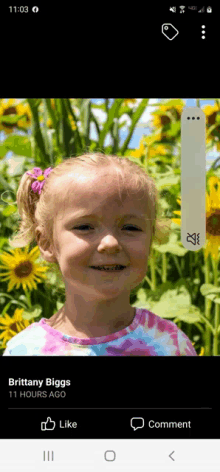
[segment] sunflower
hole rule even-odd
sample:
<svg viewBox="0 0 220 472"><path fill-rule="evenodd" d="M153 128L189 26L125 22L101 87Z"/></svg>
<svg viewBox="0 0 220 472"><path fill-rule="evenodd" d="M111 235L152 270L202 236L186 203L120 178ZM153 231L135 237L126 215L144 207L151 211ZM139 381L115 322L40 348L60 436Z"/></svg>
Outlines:
<svg viewBox="0 0 220 472"><path fill-rule="evenodd" d="M123 105L126 106L128 106L130 104L135 104L136 103L136 99L124 99Z"/></svg>
<svg viewBox="0 0 220 472"><path fill-rule="evenodd" d="M206 260L210 252L210 254L216 262L218 259L218 250L220 246L220 181L216 176L211 176L208 181L209 190L210 194L206 191L206 241L206 246L204 251ZM172 219L172 221L180 226L181 224L181 219ZM173 211L174 214L181 216L181 211ZM181 198L177 199L178 204L181 204Z"/></svg>
<svg viewBox="0 0 220 472"><path fill-rule="evenodd" d="M206 125L207 135L206 140L208 144L211 141L215 141L217 151L219 151L220 149L220 125L218 121L218 120L220 113L219 104L219 100L218 99L214 106L212 105L208 105L203 107L202 109L206 116ZM212 125L216 125L215 126L210 133L210 128L214 126Z"/></svg>
<svg viewBox="0 0 220 472"><path fill-rule="evenodd" d="M22 309L16 308L16 309L13 316L11 318L7 313L3 316L0 316L0 329L2 332L0 335L0 340L2 340L1 347L0 345L1 350L6 348L6 343L13 337L34 322L34 319L29 321L22 318L22 314L24 310L22 307Z"/></svg>
<svg viewBox="0 0 220 472"><path fill-rule="evenodd" d="M182 112L184 107L185 107L185 103L183 100L175 99L173 100L169 100L159 105L158 109L154 111L151 113L152 117L152 124L154 128L159 129L160 129L166 125L171 124L172 120L172 118L176 120L176 121L180 121Z"/></svg>
<svg viewBox="0 0 220 472"><path fill-rule="evenodd" d="M154 145L154 141L158 140L158 135L154 134L156 135L144 136L143 136L140 140L139 148L135 149L134 151L130 151L130 156L140 158L146 154L146 149L148 152L148 158L156 157L160 155L165 156L166 156L169 151L171 150L170 146L165 145L161 144Z"/></svg>
<svg viewBox="0 0 220 472"><path fill-rule="evenodd" d="M48 270L48 267L42 267L42 265L36 263L35 261L40 255L40 251L37 245L32 249L30 253L28 253L29 249L28 245L23 252L19 247L14 250L8 250L13 254L9 254L6 252L0 254L0 259L4 265L0 265L0 268L7 269L7 272L0 274L3 280L10 280L7 291L10 292L16 284L16 288L19 288L21 284L25 291L27 286L30 290L38 288L35 282L41 283L42 282L41 278L46 280L46 276L41 273Z"/></svg>
<svg viewBox="0 0 220 472"><path fill-rule="evenodd" d="M0 103L0 115L2 118L0 125L0 131L3 130L7 136L8 135L20 128L30 129L31 123L31 111L29 105L23 101L22 102L16 99L9 99L8 102L2 100ZM15 124L7 123L3 118L9 115L24 116Z"/></svg>

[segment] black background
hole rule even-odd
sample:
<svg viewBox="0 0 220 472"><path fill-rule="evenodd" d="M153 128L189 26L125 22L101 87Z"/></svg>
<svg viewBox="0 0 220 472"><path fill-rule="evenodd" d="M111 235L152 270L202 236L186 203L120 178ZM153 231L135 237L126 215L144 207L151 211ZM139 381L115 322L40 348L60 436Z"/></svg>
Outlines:
<svg viewBox="0 0 220 472"><path fill-rule="evenodd" d="M219 438L219 432L215 425L219 413L218 388L213 376L214 371L218 377L219 357L153 357L149 359L145 357L80 357L48 356L44 357L26 356L18 357L1 357L1 404L7 406L7 414L8 420L1 430L1 438L45 438L45 432L41 432L40 423L46 420L49 414L53 421L66 420L77 422L77 430L67 429L46 431L47 437L111 438L146 438L150 437L165 438ZM16 387L8 385L8 377L16 379L44 379L49 378L71 380L71 385L64 388L46 387L44 382L41 388L25 386ZM191 422L191 429L151 429L147 427L147 422L152 419L156 421ZM19 396L20 391L65 391L67 395L63 398L24 398ZM145 427L134 432L130 425L131 417L144 417ZM8 391L17 391L17 398L10 398Z"/></svg>

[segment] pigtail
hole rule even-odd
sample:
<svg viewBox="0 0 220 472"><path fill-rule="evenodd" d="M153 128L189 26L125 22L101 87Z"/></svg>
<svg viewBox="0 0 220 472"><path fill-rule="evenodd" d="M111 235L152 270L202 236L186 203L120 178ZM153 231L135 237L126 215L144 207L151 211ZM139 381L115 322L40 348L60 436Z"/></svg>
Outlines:
<svg viewBox="0 0 220 472"><path fill-rule="evenodd" d="M36 225L35 216L36 205L40 197L38 193L34 193L31 187L33 182L33 178L25 173L22 177L20 181L18 190L16 196L18 211L21 219L19 225L19 229L15 236L11 240L9 237L9 242L11 246L15 248L19 247L23 247L31 243L35 238L35 229Z"/></svg>

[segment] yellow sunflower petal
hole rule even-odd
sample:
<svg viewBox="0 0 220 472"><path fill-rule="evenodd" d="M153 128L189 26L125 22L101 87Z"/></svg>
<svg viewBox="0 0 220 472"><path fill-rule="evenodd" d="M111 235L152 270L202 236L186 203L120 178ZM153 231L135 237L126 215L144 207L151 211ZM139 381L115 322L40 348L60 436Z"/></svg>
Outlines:
<svg viewBox="0 0 220 472"><path fill-rule="evenodd" d="M212 208L213 209L219 208L220 206L220 180L216 177L212 176L211 178L210 176L208 183L209 183L210 193L210 205ZM215 186L217 183L218 187L216 190Z"/></svg>
<svg viewBox="0 0 220 472"><path fill-rule="evenodd" d="M208 193L206 191L206 212L209 213L211 211L210 198Z"/></svg>
<svg viewBox="0 0 220 472"><path fill-rule="evenodd" d="M12 320L12 319L6 312L5 315L0 317L0 322L5 325L7 325L11 324Z"/></svg>
<svg viewBox="0 0 220 472"><path fill-rule="evenodd" d="M175 219L171 218L171 221L174 223L179 224L177 225L181 226L181 219Z"/></svg>
<svg viewBox="0 0 220 472"><path fill-rule="evenodd" d="M38 246L37 246L33 248L29 254L29 256L30 258L35 260L36 259L40 256L40 251Z"/></svg>
<svg viewBox="0 0 220 472"><path fill-rule="evenodd" d="M208 182L210 186L212 186L219 183L219 178L216 176L211 176L210 178L209 176Z"/></svg>
<svg viewBox="0 0 220 472"><path fill-rule="evenodd" d="M219 242L212 237L208 237L207 240L206 246L204 250L205 259L207 259L210 253L211 257L215 260L218 260L218 254ZM219 238L218 239L219 241Z"/></svg>

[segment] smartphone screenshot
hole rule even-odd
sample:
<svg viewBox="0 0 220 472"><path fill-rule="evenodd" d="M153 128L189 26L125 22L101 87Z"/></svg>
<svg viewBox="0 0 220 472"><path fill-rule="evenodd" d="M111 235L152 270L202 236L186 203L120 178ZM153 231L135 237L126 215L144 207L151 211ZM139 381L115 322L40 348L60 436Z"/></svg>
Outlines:
<svg viewBox="0 0 220 472"><path fill-rule="evenodd" d="M217 25L219 12L216 6L150 5L134 22L133 17L114 27L91 20L90 27L86 26L85 11L80 17L72 7L49 8L40 3L29 6L11 5L3 8L2 15L9 28L3 66L0 106L0 395L2 410L2 426L0 436L0 471L115 471L165 471L216 472L220 470L218 418L219 414L218 378L220 349L220 254L220 103L218 82ZM117 49L112 48L112 41L117 42ZM125 28L123 37L120 24Z"/></svg>

